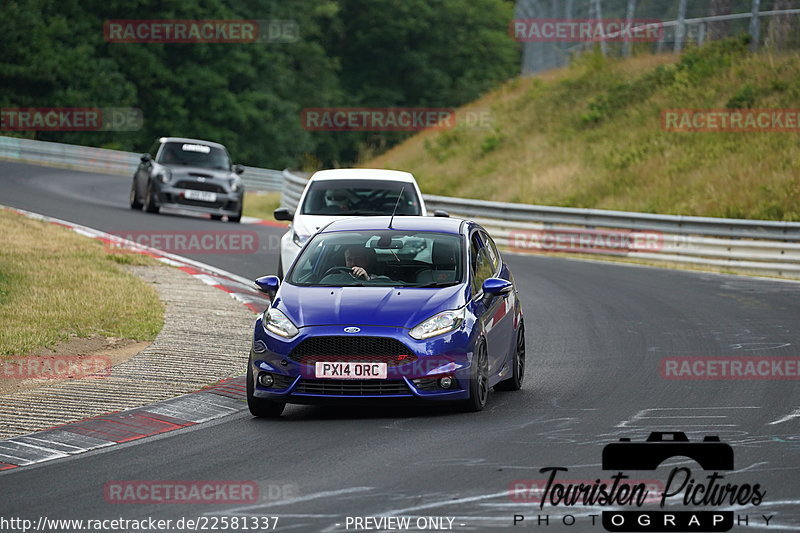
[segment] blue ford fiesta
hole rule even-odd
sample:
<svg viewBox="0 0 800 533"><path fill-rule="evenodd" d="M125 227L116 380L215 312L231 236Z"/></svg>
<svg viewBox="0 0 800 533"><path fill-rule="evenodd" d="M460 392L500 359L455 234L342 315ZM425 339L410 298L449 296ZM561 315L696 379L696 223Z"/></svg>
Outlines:
<svg viewBox="0 0 800 533"><path fill-rule="evenodd" d="M247 376L247 394L250 413L260 417L278 417L287 403L376 402L386 400L442 401L459 402L467 411L480 411L486 403L489 387L506 392L521 389L525 367L525 345L523 315L512 275L487 232L476 223L452 218L410 217L359 217L332 222L309 240L281 283L277 276L265 276L255 281L260 290L272 296L271 306L256 320Z"/></svg>

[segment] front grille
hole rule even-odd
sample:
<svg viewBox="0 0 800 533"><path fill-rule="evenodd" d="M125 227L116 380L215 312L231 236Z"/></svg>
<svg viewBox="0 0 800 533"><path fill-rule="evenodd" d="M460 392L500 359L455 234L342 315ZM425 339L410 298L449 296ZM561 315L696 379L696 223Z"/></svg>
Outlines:
<svg viewBox="0 0 800 533"><path fill-rule="evenodd" d="M179 188L210 192L221 193L225 193L224 188L216 184L212 183L193 181L187 180L178 181L175 185L175 187Z"/></svg>
<svg viewBox="0 0 800 533"><path fill-rule="evenodd" d="M385 337L355 336L319 336L305 339L290 353L289 359L307 365L313 365L319 361L385 363L390 367L416 362L417 357L406 345L396 339Z"/></svg>
<svg viewBox="0 0 800 533"><path fill-rule="evenodd" d="M330 379L308 380L302 379L295 389L295 393L300 393L333 396L388 396L393 395L412 396L408 387L404 380L338 380Z"/></svg>

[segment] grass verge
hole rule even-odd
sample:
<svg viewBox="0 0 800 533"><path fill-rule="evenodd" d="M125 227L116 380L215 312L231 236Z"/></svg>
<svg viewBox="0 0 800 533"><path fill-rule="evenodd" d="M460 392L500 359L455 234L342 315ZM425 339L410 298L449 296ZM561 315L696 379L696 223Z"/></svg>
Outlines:
<svg viewBox="0 0 800 533"><path fill-rule="evenodd" d="M101 242L88 239L64 228L44 222L30 219L7 210L0 209L0 296L0 355L26 355L41 347L51 347L73 335L84 337L98 335L151 342L162 328L164 308L155 291L143 281L124 270L120 265L156 264L150 257L127 253L109 253Z"/></svg>
<svg viewBox="0 0 800 533"><path fill-rule="evenodd" d="M491 127L477 127L461 123L451 130L422 132L362 166L413 171L425 193L513 202L671 214L795 221L800 221L800 145L797 133L766 132L712 133L670 132L662 128L661 111L671 109L797 109L800 98L800 52L750 54L743 39L728 39L689 49L682 55L647 55L625 60L603 58L599 53L582 56L568 68L512 81L458 112L489 110Z"/></svg>
<svg viewBox="0 0 800 533"><path fill-rule="evenodd" d="M245 196L243 215L262 219L273 220L273 211L280 206L281 192L247 192Z"/></svg>

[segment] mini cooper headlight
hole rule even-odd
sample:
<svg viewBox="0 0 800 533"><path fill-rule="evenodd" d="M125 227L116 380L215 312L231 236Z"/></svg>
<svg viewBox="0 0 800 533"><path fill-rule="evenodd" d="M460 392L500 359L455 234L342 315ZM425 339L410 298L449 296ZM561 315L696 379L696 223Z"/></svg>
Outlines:
<svg viewBox="0 0 800 533"><path fill-rule="evenodd" d="M167 183L171 180L172 174L171 176L171 171L165 168L160 170L156 176L158 180L162 183Z"/></svg>
<svg viewBox="0 0 800 533"><path fill-rule="evenodd" d="M234 192L239 192L242 188L242 184L241 180L237 179L231 179L230 182L231 191Z"/></svg>
<svg viewBox="0 0 800 533"><path fill-rule="evenodd" d="M452 331L460 327L464 320L466 311L466 306L456 310L450 310L442 312L424 321L410 330L409 335L417 340L421 340Z"/></svg>
<svg viewBox="0 0 800 533"><path fill-rule="evenodd" d="M262 325L265 330L285 338L291 338L295 336L299 333L298 329L282 312L275 308L270 308L262 314Z"/></svg>

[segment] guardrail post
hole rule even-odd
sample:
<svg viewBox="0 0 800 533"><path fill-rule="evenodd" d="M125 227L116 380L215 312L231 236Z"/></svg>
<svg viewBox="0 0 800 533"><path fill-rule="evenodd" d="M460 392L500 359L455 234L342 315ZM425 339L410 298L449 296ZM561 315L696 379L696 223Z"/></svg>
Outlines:
<svg viewBox="0 0 800 533"><path fill-rule="evenodd" d="M760 8L760 0L753 0L752 7L752 13L750 26L751 44L751 51L755 52L759 49L760 31L760 22L759 18Z"/></svg>
<svg viewBox="0 0 800 533"><path fill-rule="evenodd" d="M684 38L686 33L686 23L685 23L687 4L687 0L680 0L678 16L677 21L677 25L675 29L675 35L674 52L679 53L682 51Z"/></svg>
<svg viewBox="0 0 800 533"><path fill-rule="evenodd" d="M698 42L698 46L702 46L704 44L706 32L706 22L702 22L699 24L697 42Z"/></svg>
<svg viewBox="0 0 800 533"><path fill-rule="evenodd" d="M593 0L592 3L594 14L594 16L600 24L603 24L602 0ZM608 44L604 37L600 42L601 51L604 57L607 57L608 53ZM602 33L605 37L605 28Z"/></svg>
<svg viewBox="0 0 800 533"><path fill-rule="evenodd" d="M628 0L627 7L626 15L626 19L628 26L632 25L636 7L636 0ZM632 52L632 43L627 34L625 40L623 47L623 57L630 57Z"/></svg>

